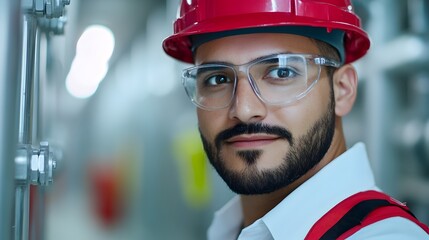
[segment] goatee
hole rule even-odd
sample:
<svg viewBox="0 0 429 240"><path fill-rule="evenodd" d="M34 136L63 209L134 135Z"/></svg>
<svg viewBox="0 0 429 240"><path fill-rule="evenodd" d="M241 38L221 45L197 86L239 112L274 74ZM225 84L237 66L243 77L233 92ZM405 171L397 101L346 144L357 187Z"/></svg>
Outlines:
<svg viewBox="0 0 429 240"><path fill-rule="evenodd" d="M332 95L328 109L324 115L314 123L312 127L302 136L295 139L289 130L278 126L271 126L260 123L240 124L219 133L213 144L209 142L200 131L202 142L208 158L210 162L232 191L238 194L243 194L248 195L269 193L287 186L305 174L320 162L330 147L333 138L335 125L334 101ZM290 147L289 151L282 158L281 164L276 169L266 169L262 170L258 169L257 164L264 154L262 150L237 151L237 155L246 165L245 169L239 172L234 170L228 169L222 156L222 148L225 140L231 137L246 133L249 134L256 133L262 133L275 135L289 143Z"/></svg>

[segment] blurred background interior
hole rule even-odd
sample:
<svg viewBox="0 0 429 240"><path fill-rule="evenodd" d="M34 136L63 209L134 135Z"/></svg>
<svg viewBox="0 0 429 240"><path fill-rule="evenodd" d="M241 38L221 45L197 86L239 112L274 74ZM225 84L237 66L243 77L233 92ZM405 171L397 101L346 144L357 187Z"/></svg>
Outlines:
<svg viewBox="0 0 429 240"><path fill-rule="evenodd" d="M0 40L1 116L0 216L12 216L0 221L0 234L10 232L11 239L42 239L54 240L167 239L205 239L205 233L214 212L234 195L207 163L199 139L193 105L188 100L180 82L180 70L185 66L164 54L160 42L172 32L172 23L176 15L179 0L79 0L63 1L65 13L46 24L39 20L34 23L16 10L23 7L12 1L0 1L3 7L0 27L4 39ZM377 182L382 189L407 203L422 221L429 225L429 0L354 0L355 10L361 17L363 25L371 37L372 47L367 56L355 63L360 77L358 98L354 110L344 121L349 147L360 140L366 143ZM28 73L15 64L25 52L18 43L27 36L36 36L36 60L33 68L36 81L26 90L33 93L28 101L27 120L17 119L18 113L23 111L22 83L4 82L5 76L19 78ZM17 161L16 141L24 159L28 151L39 160L30 165L38 171L39 178L19 182L10 180L14 173L19 174L20 166L14 165L10 159ZM49 177L42 181L43 172L36 166L42 155L52 160L43 162L48 169L56 159L52 184ZM14 222L21 230L18 236L7 227ZM14 39L12 33L21 28L21 38ZM32 0L22 0L20 5L31 4ZM31 27L39 29L31 35Z"/></svg>

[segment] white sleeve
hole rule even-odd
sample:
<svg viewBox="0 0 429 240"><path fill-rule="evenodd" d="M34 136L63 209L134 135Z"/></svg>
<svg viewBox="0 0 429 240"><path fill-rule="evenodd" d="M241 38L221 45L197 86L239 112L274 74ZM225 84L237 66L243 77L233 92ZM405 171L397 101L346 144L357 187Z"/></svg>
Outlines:
<svg viewBox="0 0 429 240"><path fill-rule="evenodd" d="M413 222L407 219L400 217L392 217L379 221L361 229L347 239L352 240L409 240L429 240L429 236L421 227L417 225Z"/></svg>

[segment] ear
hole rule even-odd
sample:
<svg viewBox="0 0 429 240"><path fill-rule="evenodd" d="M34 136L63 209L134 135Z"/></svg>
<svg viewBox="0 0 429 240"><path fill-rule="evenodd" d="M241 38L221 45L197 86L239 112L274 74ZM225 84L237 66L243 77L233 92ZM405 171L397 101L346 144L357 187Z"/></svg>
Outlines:
<svg viewBox="0 0 429 240"><path fill-rule="evenodd" d="M334 91L334 96L336 105L335 106L335 111L336 115L341 117L347 115L351 110L353 106L356 99L357 93L357 89L358 79L356 71L354 67L350 64L347 64L336 70L333 77Z"/></svg>

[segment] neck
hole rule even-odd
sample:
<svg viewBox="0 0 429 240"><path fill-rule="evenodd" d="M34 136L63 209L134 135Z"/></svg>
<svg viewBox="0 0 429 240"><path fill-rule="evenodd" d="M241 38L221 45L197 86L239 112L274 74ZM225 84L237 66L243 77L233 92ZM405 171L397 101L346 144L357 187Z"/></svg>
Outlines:
<svg viewBox="0 0 429 240"><path fill-rule="evenodd" d="M321 161L312 169L304 175L289 185L276 191L267 194L253 195L240 195L244 220L243 225L245 228L257 220L261 218L278 204L292 192L302 184L318 172L325 166L341 154L346 151L345 139L343 134L341 120L337 118L336 121L336 125L333 139L330 147Z"/></svg>
<svg viewBox="0 0 429 240"><path fill-rule="evenodd" d="M242 207L243 215L244 219L243 226L246 227L250 225L258 219L262 217L271 210L294 190L303 182L300 182L301 178L286 187L271 193L258 195L242 195L240 196Z"/></svg>

